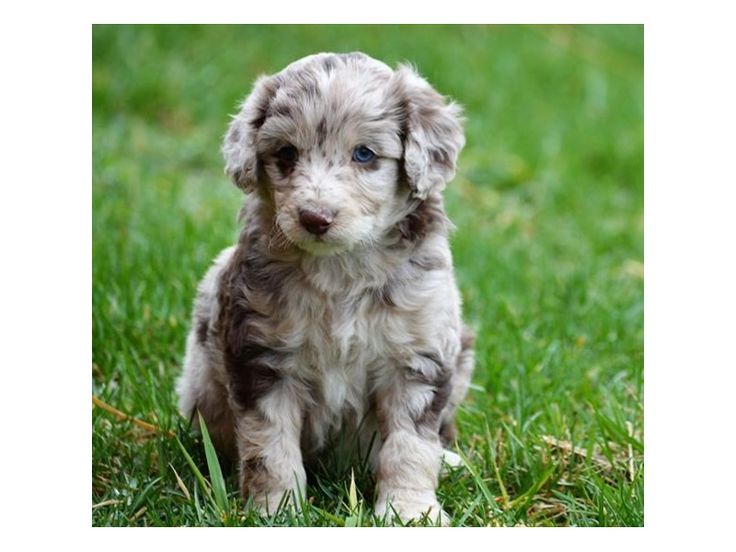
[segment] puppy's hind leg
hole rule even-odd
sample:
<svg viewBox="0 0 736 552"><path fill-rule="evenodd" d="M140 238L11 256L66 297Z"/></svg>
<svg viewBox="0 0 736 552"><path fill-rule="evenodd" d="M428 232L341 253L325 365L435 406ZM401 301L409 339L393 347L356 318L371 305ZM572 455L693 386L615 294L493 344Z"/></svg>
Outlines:
<svg viewBox="0 0 736 552"><path fill-rule="evenodd" d="M472 331L464 325L461 335L461 348L451 380L452 392L442 413L440 427L440 437L443 447L447 449L453 446L456 438L455 413L458 406L466 396L471 380L474 364L474 352L473 348L475 337ZM461 459L455 454L445 449L445 462L451 466L461 465Z"/></svg>
<svg viewBox="0 0 736 552"><path fill-rule="evenodd" d="M208 351L199 342L194 328L188 338L183 372L177 383L177 391L179 398L179 411L196 428L200 427L198 413L202 415L214 445L219 454L231 462L237 458L233 415L229 405L225 386L217 379L210 361Z"/></svg>
<svg viewBox="0 0 736 552"><path fill-rule="evenodd" d="M198 423L197 410L202 414L213 442L219 453L232 461L237 457L236 452L233 415L229 404L221 351L217 343L217 338L211 327L211 321L216 319L218 311L217 289L221 272L233 253L234 248L228 248L221 252L214 262L199 285L194 307L192 327L188 336L182 374L177 382L177 392L179 399L179 409L182 415L196 427Z"/></svg>
<svg viewBox="0 0 736 552"><path fill-rule="evenodd" d="M466 396L470 383L474 365L474 353L473 348L474 336L471 330L464 326L461 335L461 350L456 363L455 369L451 377L452 389L447 403L442 412L439 433L441 443L444 448L442 454L442 474L446 473L448 468L457 468L463 466L463 461L460 455L450 449L454 446L457 436L455 420L455 414L458 406Z"/></svg>

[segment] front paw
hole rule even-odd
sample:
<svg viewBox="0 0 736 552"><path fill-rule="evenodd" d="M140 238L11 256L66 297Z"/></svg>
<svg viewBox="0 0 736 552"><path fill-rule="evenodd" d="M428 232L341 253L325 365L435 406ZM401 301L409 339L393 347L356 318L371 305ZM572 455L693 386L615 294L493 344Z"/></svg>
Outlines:
<svg viewBox="0 0 736 552"><path fill-rule="evenodd" d="M303 466L299 465L292 468L292 476L273 477L276 472L274 463L269 467L262 461L244 461L240 467L241 494L247 502L249 498L253 508L264 516L270 516L287 509L293 512L300 511L306 495L306 475Z"/></svg>
<svg viewBox="0 0 736 552"><path fill-rule="evenodd" d="M375 516L389 524L398 516L402 523L427 520L434 525L441 526L450 526L450 518L440 505L433 493L402 490L401 492L396 492L391 496L380 496L376 503Z"/></svg>

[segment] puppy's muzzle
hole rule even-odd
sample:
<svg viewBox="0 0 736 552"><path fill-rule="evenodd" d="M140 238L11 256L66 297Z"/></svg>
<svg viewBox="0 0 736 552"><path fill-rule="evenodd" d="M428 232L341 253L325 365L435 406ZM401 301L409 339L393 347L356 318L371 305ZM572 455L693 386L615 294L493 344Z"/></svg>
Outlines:
<svg viewBox="0 0 736 552"><path fill-rule="evenodd" d="M299 223L310 233L317 236L320 236L326 233L334 220L334 213L331 212L325 209L316 208L314 209L301 209L299 212Z"/></svg>

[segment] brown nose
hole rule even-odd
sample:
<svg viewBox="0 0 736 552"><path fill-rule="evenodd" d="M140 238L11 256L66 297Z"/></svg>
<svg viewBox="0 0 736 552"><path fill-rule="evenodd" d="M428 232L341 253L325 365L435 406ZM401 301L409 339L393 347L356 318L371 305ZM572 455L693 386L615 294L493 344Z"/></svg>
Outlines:
<svg viewBox="0 0 736 552"><path fill-rule="evenodd" d="M304 209L299 211L299 220L303 227L309 232L315 235L321 235L327 232L333 220L333 214L328 211L322 209L310 210Z"/></svg>

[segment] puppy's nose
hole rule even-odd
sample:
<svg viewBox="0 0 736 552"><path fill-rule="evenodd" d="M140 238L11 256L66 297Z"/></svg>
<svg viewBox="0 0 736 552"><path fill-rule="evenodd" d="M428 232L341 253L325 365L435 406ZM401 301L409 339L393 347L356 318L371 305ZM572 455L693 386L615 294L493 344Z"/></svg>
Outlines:
<svg viewBox="0 0 736 552"><path fill-rule="evenodd" d="M327 232L334 219L333 213L323 209L303 209L299 211L299 220L302 226L309 232L315 235L321 235Z"/></svg>

